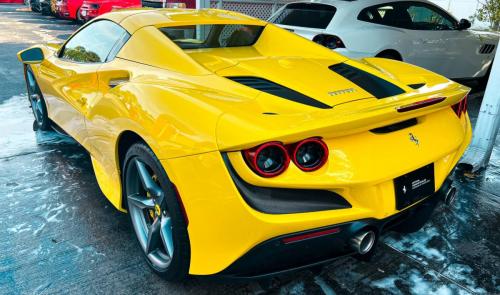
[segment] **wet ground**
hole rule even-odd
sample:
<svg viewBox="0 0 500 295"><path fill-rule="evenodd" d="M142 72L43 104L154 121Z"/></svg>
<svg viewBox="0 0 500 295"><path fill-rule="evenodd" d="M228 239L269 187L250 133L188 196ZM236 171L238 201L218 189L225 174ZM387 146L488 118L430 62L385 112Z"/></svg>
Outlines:
<svg viewBox="0 0 500 295"><path fill-rule="evenodd" d="M0 5L0 294L39 293L45 294L64 293L142 293L146 294L173 293L205 294L210 293L331 294L489 294L500 293L500 232L500 137L498 137L490 166L481 175L471 178L454 175L459 190L458 201L450 208L438 208L428 225L419 232L405 236L394 234L384 238L372 263L360 262L351 258L338 260L319 272L303 271L276 278L267 282L225 282L215 279L193 278L182 284L165 283L150 271L140 254L126 216L113 209L98 188L88 154L72 140L53 132L32 132L32 113L28 107L21 66L14 56L17 51L37 42L61 41L77 28L73 23L18 10L23 6ZM473 117L478 113L480 97L470 102L470 112Z"/></svg>

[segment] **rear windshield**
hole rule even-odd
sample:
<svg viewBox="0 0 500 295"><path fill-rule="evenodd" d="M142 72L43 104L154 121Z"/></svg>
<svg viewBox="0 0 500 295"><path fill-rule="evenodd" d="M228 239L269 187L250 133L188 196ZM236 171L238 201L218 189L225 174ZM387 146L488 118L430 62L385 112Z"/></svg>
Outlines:
<svg viewBox="0 0 500 295"><path fill-rule="evenodd" d="M313 28L320 29L325 29L331 21L337 9L334 6L314 3L293 3L288 5L279 13L271 18L270 22L277 24L292 26Z"/></svg>
<svg viewBox="0 0 500 295"><path fill-rule="evenodd" d="M245 25L223 24L221 25L195 25L185 26L165 27L160 29L162 33L175 43L182 49L219 48L231 47L252 46L257 41L264 27L263 26Z"/></svg>

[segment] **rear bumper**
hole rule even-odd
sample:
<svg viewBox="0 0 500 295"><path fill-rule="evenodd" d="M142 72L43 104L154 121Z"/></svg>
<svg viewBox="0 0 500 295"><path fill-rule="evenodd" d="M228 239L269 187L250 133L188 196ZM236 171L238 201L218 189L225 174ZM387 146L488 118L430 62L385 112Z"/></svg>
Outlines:
<svg viewBox="0 0 500 295"><path fill-rule="evenodd" d="M250 279L261 278L320 265L328 263L341 257L352 255L356 253L350 245L351 239L357 234L366 230L373 230L377 235L377 240L382 235L392 230L407 231L415 231L419 229L427 222L435 208L445 197L446 193L451 186L451 181L447 181L437 193L409 209L392 216L379 220L372 218L328 226L311 230L276 237L259 244L217 275L225 278L240 279ZM323 235L295 241L296 237L312 236L316 233L328 233Z"/></svg>
<svg viewBox="0 0 500 295"><path fill-rule="evenodd" d="M254 191L255 187L268 188L264 193L268 192L276 198L273 188L297 190L320 190L332 192L343 198L346 204L340 198L330 205L315 198L316 209L305 212L297 210L297 206L290 207L284 212L265 210L273 205L261 199L253 198L251 203L242 193L219 151L169 159L161 161L169 177L176 186L188 216L189 224L188 229L191 251L190 275L220 275L240 277L268 274L318 263L353 253L345 249L345 242L352 233L351 226L355 228L364 224L373 224L378 232L382 233L389 228L387 224L396 218L404 215L420 205L423 201L403 210L397 210L393 179L431 163L435 165L435 192L439 191L446 182L448 176L470 142L471 136L471 126L467 117L461 117L460 126L451 125L447 133L439 133L429 139L421 128L431 123L436 130L443 121L428 117L422 125L392 133L390 137L382 135L376 137L366 134L345 141L345 153L335 152L336 156L349 155L350 165L341 165L343 158L332 158L334 174L323 175L320 170L311 175L301 174L292 179L283 180L281 176L271 181L284 183L272 184L253 182L251 173L245 174L245 169L250 170L244 162L236 168L238 152L233 153L237 157L229 158L239 176L253 187L246 188ZM349 227L341 230L337 236L324 237L333 241L341 248L320 250L322 246L316 243L292 246L279 244L280 238L310 231L344 225ZM304 255L304 259L287 264L287 255L303 249L308 249L312 256ZM246 271L246 261L258 260L261 255L272 262L253 267L256 273ZM408 140L408 132L414 132L419 135L422 143L419 147ZM370 158L356 153L359 146L371 146ZM377 157L374 151L380 140L385 148ZM443 116L449 120L456 115L451 111L445 110ZM337 183L341 176L351 176L352 181ZM342 138L336 138L334 146L342 148ZM359 166L364 169L354 173L355 162L360 161ZM397 137L400 143L390 143L391 137ZM311 195L304 195L301 200L311 200ZM270 260L275 256L280 256L279 261ZM375 165L366 165L378 161L383 164ZM338 208L323 208L324 205L334 206ZM357 175L363 175L358 179L353 178ZM407 217L414 220L419 216ZM375 170L378 166L385 169ZM384 163L380 158L387 159ZM248 254L257 252L261 254Z"/></svg>

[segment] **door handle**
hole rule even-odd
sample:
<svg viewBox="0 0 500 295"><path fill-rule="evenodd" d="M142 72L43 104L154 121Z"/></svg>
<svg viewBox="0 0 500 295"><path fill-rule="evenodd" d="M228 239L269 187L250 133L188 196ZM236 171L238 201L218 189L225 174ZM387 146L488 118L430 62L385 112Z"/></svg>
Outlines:
<svg viewBox="0 0 500 295"><path fill-rule="evenodd" d="M125 78L118 78L110 79L108 83L108 86L111 88L113 88L121 84L125 83L129 81L129 78L127 77Z"/></svg>

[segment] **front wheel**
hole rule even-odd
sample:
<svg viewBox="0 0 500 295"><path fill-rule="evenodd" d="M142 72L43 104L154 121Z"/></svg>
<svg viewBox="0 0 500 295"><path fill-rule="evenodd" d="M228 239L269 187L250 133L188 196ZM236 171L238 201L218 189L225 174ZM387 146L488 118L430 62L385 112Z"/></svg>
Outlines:
<svg viewBox="0 0 500 295"><path fill-rule="evenodd" d="M25 77L27 86L28 94L28 98L35 118L34 125L34 130L41 130L45 131L50 129L50 120L48 116L47 108L43 96L37 83L34 75L32 70L30 66L25 66Z"/></svg>
<svg viewBox="0 0 500 295"><path fill-rule="evenodd" d="M182 280L188 276L190 257L190 248L187 227L187 223L174 186L170 181L161 164L149 147L142 143L135 143L128 151L125 157L122 181L130 220L136 234L137 240L148 263L155 272L166 280L175 281Z"/></svg>

